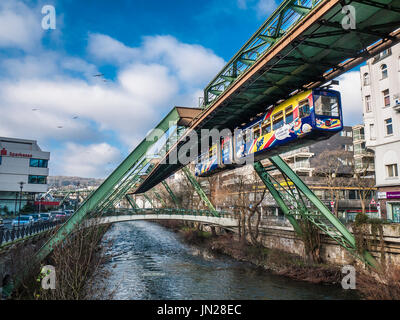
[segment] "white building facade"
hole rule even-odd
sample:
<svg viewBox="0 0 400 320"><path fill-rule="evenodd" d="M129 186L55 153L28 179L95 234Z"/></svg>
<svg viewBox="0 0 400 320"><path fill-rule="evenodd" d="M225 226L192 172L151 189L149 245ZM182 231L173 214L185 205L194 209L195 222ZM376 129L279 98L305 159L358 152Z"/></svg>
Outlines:
<svg viewBox="0 0 400 320"><path fill-rule="evenodd" d="M400 107L400 44L398 44L367 61L367 65L360 68L361 74L362 92L363 100L366 147L372 149L375 155L375 167L376 185L378 188L378 198L382 216L400 223Z"/></svg>
<svg viewBox="0 0 400 320"><path fill-rule="evenodd" d="M28 201L34 201L35 194L47 192L48 187L47 182L47 178L49 174L48 164L50 157L50 153L41 150L36 141L30 140L0 137L0 213L14 212L18 212L20 207L23 208Z"/></svg>

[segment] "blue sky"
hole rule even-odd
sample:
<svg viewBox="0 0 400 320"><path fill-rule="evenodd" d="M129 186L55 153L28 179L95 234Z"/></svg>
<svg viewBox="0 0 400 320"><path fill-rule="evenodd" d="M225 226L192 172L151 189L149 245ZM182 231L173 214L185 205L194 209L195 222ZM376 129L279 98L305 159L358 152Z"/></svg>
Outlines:
<svg viewBox="0 0 400 320"><path fill-rule="evenodd" d="M50 175L76 175L86 177L106 177L145 135L174 105L195 106L205 86L258 28L279 3L272 0L171 0L167 1L151 0L118 0L61 0L0 0L0 131L0 136L36 139L42 148L51 152ZM358 71L353 71L341 77L344 101L349 107L345 110L346 124L351 125L361 122L362 117ZM43 15L40 11L44 5L53 5L56 10L56 30L42 30L41 25ZM104 74L104 78L93 76L100 73Z"/></svg>

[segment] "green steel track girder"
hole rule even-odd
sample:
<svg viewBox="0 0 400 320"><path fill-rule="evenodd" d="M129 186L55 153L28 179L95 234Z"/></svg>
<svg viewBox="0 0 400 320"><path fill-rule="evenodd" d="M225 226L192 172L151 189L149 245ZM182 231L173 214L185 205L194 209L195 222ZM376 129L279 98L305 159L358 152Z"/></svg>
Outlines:
<svg viewBox="0 0 400 320"><path fill-rule="evenodd" d="M179 202L172 190L169 186L165 180L163 181L162 182L162 183L165 188L171 197L175 204L177 208L180 206Z"/></svg>
<svg viewBox="0 0 400 320"><path fill-rule="evenodd" d="M133 209L139 209L139 207L131 195L126 194L125 197Z"/></svg>
<svg viewBox="0 0 400 320"><path fill-rule="evenodd" d="M324 0L284 0L280 5L250 39L245 44L233 58L228 63L224 68L209 84L204 91L204 108L206 108L219 96L242 74L248 69L262 56L272 48L278 40L288 32L295 25L312 11L318 4Z"/></svg>
<svg viewBox="0 0 400 320"><path fill-rule="evenodd" d="M357 250L355 238L351 233L339 220L297 175L286 163L280 156L274 156L269 159L273 166L265 168L259 162L254 165L256 171L266 186L271 192L272 195L284 213L289 212L288 220L290 221L296 230L298 228L293 225L293 217L306 219L316 226L321 231L335 241L353 255L376 269L380 268L379 264L371 254L367 251L362 252L361 257ZM272 184L271 177L268 172L273 170L279 170L286 182L287 189L277 182ZM313 213L308 209L304 200L305 198L309 200L317 210L317 214ZM291 203L293 210L289 210L287 202Z"/></svg>
<svg viewBox="0 0 400 320"><path fill-rule="evenodd" d="M219 214L203 190L201 186L193 175L187 167L183 167L182 170L187 178L194 188L198 194L201 199L203 200L210 210L210 211L214 213L215 216L219 217Z"/></svg>

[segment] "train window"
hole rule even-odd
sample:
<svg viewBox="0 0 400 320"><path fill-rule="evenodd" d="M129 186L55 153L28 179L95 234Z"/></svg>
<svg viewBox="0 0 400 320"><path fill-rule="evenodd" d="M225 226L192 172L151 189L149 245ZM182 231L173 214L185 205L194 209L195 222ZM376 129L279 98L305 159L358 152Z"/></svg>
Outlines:
<svg viewBox="0 0 400 320"><path fill-rule="evenodd" d="M286 121L285 121L287 125L293 121L293 109L292 105L288 107L285 110L285 115Z"/></svg>
<svg viewBox="0 0 400 320"><path fill-rule="evenodd" d="M271 132L271 122L269 118L267 121L263 123L262 128L262 135L265 135Z"/></svg>
<svg viewBox="0 0 400 320"><path fill-rule="evenodd" d="M284 125L283 111L280 111L272 117L273 119L273 130L277 130L278 129Z"/></svg>
<svg viewBox="0 0 400 320"><path fill-rule="evenodd" d="M339 104L338 97L336 96L329 96L315 95L315 113L319 115L323 115L330 116L338 117L339 115Z"/></svg>
<svg viewBox="0 0 400 320"><path fill-rule="evenodd" d="M302 118L306 117L310 115L310 108L308 99L305 99L301 101L300 100L299 105L300 117Z"/></svg>
<svg viewBox="0 0 400 320"><path fill-rule="evenodd" d="M246 144L250 142L251 138L251 132L250 130L246 130L245 134L244 135L244 140Z"/></svg>
<svg viewBox="0 0 400 320"><path fill-rule="evenodd" d="M254 139L258 139L260 136L261 135L260 128L259 124L256 124L253 128L253 133Z"/></svg>

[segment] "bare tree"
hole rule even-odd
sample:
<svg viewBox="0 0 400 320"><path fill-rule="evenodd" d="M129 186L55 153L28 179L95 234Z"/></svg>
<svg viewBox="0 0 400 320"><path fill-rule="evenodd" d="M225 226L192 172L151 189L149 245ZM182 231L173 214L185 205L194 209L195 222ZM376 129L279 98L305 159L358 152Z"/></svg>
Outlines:
<svg viewBox="0 0 400 320"><path fill-rule="evenodd" d="M338 209L340 196L340 192L341 188L349 185L349 181L348 176L351 176L352 169L351 165L353 157L352 153L344 150L331 150L320 153L315 159L316 163L315 175L322 177L325 184L329 189L330 195L330 200L335 202L334 212L337 217L338 215Z"/></svg>

